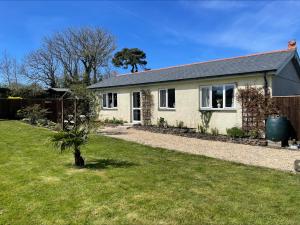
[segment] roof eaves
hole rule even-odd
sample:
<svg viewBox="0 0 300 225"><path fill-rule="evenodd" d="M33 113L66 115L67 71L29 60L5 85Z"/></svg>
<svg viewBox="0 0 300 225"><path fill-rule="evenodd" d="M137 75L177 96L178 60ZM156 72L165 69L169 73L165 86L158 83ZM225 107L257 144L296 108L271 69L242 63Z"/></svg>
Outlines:
<svg viewBox="0 0 300 225"><path fill-rule="evenodd" d="M293 50L293 54L289 57L283 62L282 63L278 68L277 67L276 73L275 75L279 74L282 70L283 69L284 69L287 64L294 58L296 54L296 50Z"/></svg>
<svg viewBox="0 0 300 225"><path fill-rule="evenodd" d="M263 71L258 71L239 73L232 74L220 75L211 76L201 77L187 78L172 80L160 81L141 83L131 84L117 85L113 85L102 87L90 87L94 85L92 85L86 88L93 90L98 89L104 89L118 87L126 87L139 86L151 84L151 85L154 84L164 83L175 82L191 80L200 80L205 79L226 77L230 76L234 76L234 77L243 75L248 74L262 73L269 72L276 72L276 70L261 70Z"/></svg>

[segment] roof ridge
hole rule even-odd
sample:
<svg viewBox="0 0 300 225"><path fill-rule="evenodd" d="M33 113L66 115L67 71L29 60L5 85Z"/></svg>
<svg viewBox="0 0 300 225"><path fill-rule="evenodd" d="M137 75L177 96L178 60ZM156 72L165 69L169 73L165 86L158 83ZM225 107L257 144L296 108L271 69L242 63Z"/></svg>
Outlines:
<svg viewBox="0 0 300 225"><path fill-rule="evenodd" d="M283 50L278 50L268 51L259 53L247 54L249 55L231 57L219 59L210 60L201 62L197 62L185 64L181 64L179 65L166 67L150 70L142 71L134 73L126 73L118 75L117 76L117 77L121 76L130 75L136 75L147 72L154 71L158 71L173 68L175 68L187 66L199 64L209 63L214 62L225 61L233 59L243 58L260 55L276 53L283 52L288 52L297 51L294 49L281 49Z"/></svg>

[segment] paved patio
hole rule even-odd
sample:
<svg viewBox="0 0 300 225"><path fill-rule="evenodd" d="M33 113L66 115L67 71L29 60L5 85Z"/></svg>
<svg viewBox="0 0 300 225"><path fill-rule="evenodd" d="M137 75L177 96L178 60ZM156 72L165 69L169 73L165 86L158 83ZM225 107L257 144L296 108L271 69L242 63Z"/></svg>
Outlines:
<svg viewBox="0 0 300 225"><path fill-rule="evenodd" d="M193 154L202 155L214 158L246 164L265 167L287 171L294 171L294 162L296 159L300 159L300 151L294 151L282 149L276 149L264 147L246 145L222 142L197 139L177 136L173 135L156 133L138 130L129 127L119 126L112 128L104 128L99 132L105 135L121 139L135 142L155 147L159 147Z"/></svg>

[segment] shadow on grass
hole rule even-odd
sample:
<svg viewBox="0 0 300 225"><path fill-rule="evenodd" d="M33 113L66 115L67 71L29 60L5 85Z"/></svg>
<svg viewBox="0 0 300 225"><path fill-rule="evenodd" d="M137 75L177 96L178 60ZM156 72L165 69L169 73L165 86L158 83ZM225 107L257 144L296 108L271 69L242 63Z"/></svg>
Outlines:
<svg viewBox="0 0 300 225"><path fill-rule="evenodd" d="M111 167L112 168L127 168L132 166L136 166L137 164L127 161L118 160L110 159L97 159L99 160L95 160L87 161L85 167L83 168L88 169L96 170L99 169L103 169Z"/></svg>

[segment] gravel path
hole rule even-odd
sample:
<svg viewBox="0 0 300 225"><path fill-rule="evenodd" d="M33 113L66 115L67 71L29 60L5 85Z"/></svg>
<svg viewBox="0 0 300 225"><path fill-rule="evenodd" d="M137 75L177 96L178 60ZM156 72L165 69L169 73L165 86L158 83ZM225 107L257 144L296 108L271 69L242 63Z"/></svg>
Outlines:
<svg viewBox="0 0 300 225"><path fill-rule="evenodd" d="M105 135L147 145L185 152L193 154L203 155L224 160L242 163L245 164L265 167L288 171L294 171L294 162L296 159L300 159L300 151L285 150L239 144L220 142L183 137L167 134L154 133L150 132L133 129L134 128L129 129L126 127L118 127L116 128L106 128L101 131Z"/></svg>

